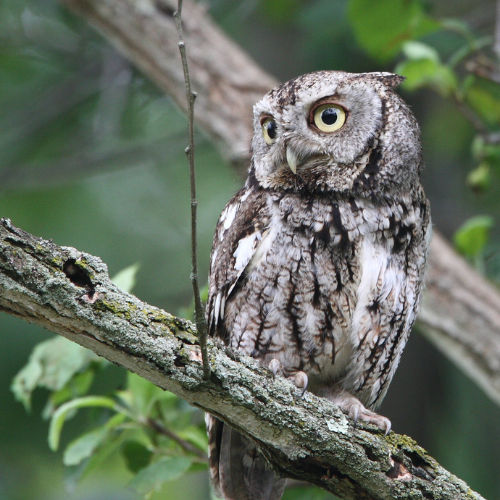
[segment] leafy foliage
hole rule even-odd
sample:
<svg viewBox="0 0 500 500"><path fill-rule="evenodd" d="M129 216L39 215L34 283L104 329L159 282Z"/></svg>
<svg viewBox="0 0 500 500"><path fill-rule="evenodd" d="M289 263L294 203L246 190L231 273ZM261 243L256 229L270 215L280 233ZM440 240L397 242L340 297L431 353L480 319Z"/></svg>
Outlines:
<svg viewBox="0 0 500 500"><path fill-rule="evenodd" d="M422 4L419 0L398 1L388 0L382 0L375 3L369 0L350 0L349 5L349 15L353 29L360 45L364 49L373 57L382 61L386 61L397 55L406 41L417 39L438 29L439 23L427 15Z"/></svg>
<svg viewBox="0 0 500 500"><path fill-rule="evenodd" d="M26 366L15 377L12 384L12 389L17 399L22 402L26 409L30 409L32 391L39 386L51 391L44 414L49 414L58 405L73 397L81 396L87 392L92 382L97 365L106 363L91 351L61 337L55 337L37 345L33 351Z"/></svg>
<svg viewBox="0 0 500 500"><path fill-rule="evenodd" d="M195 470L205 466L207 442L203 421L199 412L173 394L160 388L132 373L127 373L126 386L121 390L117 388L109 396L91 395L92 382L98 371L104 376L109 363L87 350L61 337L55 337L36 346L27 364L14 379L12 386L15 395L29 410L32 392L39 387L50 391L43 415L50 420L48 439L49 446L54 452L60 448L64 424L83 410L92 409L91 427L87 428L65 446L63 461L66 466L78 468L77 477L81 479L114 454L121 454L128 469L135 475L129 485L144 497L160 489L164 483L175 479L190 469ZM138 265L134 264L116 275L112 280L127 292L134 287Z"/></svg>
<svg viewBox="0 0 500 500"><path fill-rule="evenodd" d="M408 41L402 47L402 51L407 59L397 65L395 71L407 77L403 85L406 89L411 91L427 87L432 88L444 96L448 96L457 89L457 79L452 69L441 62L438 52L433 48L421 42L413 41Z"/></svg>

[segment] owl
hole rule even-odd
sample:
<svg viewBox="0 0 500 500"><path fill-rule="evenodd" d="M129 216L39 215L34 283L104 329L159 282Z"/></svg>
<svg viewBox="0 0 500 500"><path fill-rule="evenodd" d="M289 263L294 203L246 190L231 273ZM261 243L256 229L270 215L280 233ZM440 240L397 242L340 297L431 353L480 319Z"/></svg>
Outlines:
<svg viewBox="0 0 500 500"><path fill-rule="evenodd" d="M254 107L254 130L250 168L244 187L226 204L217 224L211 256L207 318L210 335L222 339L228 346L255 358L275 373L291 379L303 391L307 390L331 400L356 421L369 422L387 433L391 422L374 411L383 399L396 369L418 309L431 229L429 205L420 182L422 163L419 127L412 113L395 90L403 77L383 72L356 74L337 71L322 71L299 76L270 91ZM286 482L269 469L257 446L223 422L207 415L211 478L217 490L225 499L242 500L280 499Z"/></svg>

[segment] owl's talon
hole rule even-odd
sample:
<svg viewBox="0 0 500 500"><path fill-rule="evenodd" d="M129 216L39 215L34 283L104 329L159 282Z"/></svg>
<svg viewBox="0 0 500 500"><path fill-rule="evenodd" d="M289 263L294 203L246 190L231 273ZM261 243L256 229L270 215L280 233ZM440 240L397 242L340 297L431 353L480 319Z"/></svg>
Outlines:
<svg viewBox="0 0 500 500"><path fill-rule="evenodd" d="M301 393L301 397L305 394L308 384L308 377L306 373L302 371L299 371L294 374L292 378L295 385L298 389L302 389Z"/></svg>
<svg viewBox="0 0 500 500"><path fill-rule="evenodd" d="M280 362L278 359L274 358L269 363L268 367L271 372L272 372L274 377L278 374L281 374L282 372L282 367Z"/></svg>
<svg viewBox="0 0 500 500"><path fill-rule="evenodd" d="M352 415L351 415L354 421L354 427L356 427L358 422L359 414L359 409L356 405L356 407L354 407L352 411Z"/></svg>
<svg viewBox="0 0 500 500"><path fill-rule="evenodd" d="M386 428L384 434L385 435L387 436L391 431L392 424L390 420L388 419L387 420L386 418L387 422Z"/></svg>

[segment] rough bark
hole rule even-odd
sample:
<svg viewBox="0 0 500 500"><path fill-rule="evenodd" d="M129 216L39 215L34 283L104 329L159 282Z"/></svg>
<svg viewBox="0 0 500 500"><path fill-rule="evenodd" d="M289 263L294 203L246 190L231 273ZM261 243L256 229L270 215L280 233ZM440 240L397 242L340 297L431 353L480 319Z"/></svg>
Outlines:
<svg viewBox="0 0 500 500"><path fill-rule="evenodd" d="M110 281L106 265L97 257L35 237L15 227L6 219L0 219L0 309L47 328L146 378L162 388L169 390L196 406L212 413L258 442L275 468L284 475L308 481L344 498L353 499L432 499L483 498L442 467L409 437L392 433L386 437L373 427L363 425L358 428L334 405L309 393L301 397L298 389L281 377L274 378L268 370L259 367L255 360L229 351L226 347L209 344L211 380L204 380L194 325L146 303L119 289Z"/></svg>

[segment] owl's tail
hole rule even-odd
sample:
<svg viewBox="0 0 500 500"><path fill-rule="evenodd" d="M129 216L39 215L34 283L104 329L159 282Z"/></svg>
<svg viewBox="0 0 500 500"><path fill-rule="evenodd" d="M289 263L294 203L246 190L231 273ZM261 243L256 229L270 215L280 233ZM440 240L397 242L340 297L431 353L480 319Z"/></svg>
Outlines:
<svg viewBox="0 0 500 500"><path fill-rule="evenodd" d="M206 418L209 447L209 466L211 479L217 494L226 500L278 500L282 497L286 484L286 479L281 478L269 469L265 460L252 442L222 422L207 414Z"/></svg>

